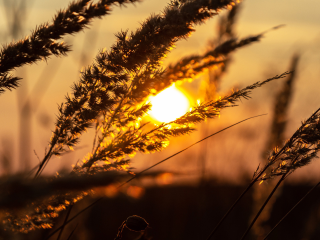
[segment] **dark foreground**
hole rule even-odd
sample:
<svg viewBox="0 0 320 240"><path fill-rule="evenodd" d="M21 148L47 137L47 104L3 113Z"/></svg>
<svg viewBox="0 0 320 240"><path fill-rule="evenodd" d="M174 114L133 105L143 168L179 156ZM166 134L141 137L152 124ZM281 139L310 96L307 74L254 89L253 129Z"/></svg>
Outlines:
<svg viewBox="0 0 320 240"><path fill-rule="evenodd" d="M71 230L76 230L70 239L88 239L93 240L114 239L121 224L128 216L138 215L146 219L150 226L147 233L150 238L156 240L202 240L206 240L212 229L244 189L245 187L229 185L212 185L208 184L204 186L171 186L147 188L142 196L138 199L130 198L123 194L120 194L114 198L104 199L66 227L60 239L67 240ZM304 202L295 209L269 238L273 240L280 239L304 239L320 239L320 189L316 189ZM250 193L242 200L219 230L213 239L240 239L246 228L251 214L251 209L253 201ZM283 189L273 208L270 219L266 224L273 227L276 223L311 187L310 185L286 185ZM44 230L30 234L10 236L10 239L45 239L50 231ZM71 216L95 200L86 198L72 209ZM125 229L123 239L137 239L137 233L131 233ZM64 213L59 220L59 226L64 220ZM57 239L59 234L55 234L51 239ZM257 239L250 236L246 239ZM9 237L4 235L5 239Z"/></svg>

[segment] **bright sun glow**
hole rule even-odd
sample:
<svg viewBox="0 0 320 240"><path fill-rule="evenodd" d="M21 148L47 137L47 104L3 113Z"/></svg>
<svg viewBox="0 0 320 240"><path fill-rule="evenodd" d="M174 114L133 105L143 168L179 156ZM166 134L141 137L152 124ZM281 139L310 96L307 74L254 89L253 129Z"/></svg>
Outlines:
<svg viewBox="0 0 320 240"><path fill-rule="evenodd" d="M158 121L163 122L169 122L174 120L183 115L188 111L189 107L189 102L187 97L173 84L172 86L166 89L155 96L151 96L150 99L152 107L149 113L152 117Z"/></svg>

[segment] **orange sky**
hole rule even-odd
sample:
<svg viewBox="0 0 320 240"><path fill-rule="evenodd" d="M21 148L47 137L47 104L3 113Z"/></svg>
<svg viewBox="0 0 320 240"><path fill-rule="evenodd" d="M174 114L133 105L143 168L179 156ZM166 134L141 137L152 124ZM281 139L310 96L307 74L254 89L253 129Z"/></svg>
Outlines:
<svg viewBox="0 0 320 240"><path fill-rule="evenodd" d="M320 2L312 0L298 1L287 0L277 1L245 0L236 27L239 38L262 32L282 23L287 26L267 33L260 43L256 43L243 49L238 50L233 56L233 63L223 81L221 91L226 92L235 85L242 87L254 82L259 81L288 70L290 59L294 52L299 51L302 55L293 101L290 110L290 118L287 136L289 137L299 125L301 120L307 118L319 105L320 100L319 87L320 71L318 67L320 59L320 16L318 12ZM114 8L112 14L100 20L94 20L91 28L72 36L68 36L64 40L73 45L71 53L66 57L60 58L52 57L47 63L43 62L18 69L14 74L23 77L22 86L17 90L1 94L0 109L0 150L4 151L8 149L2 142L12 141L12 157L15 163L15 170L19 169L18 157L19 145L19 103L23 102L23 94L27 95L37 86L35 93L31 96L34 102L40 102L32 117L32 133L30 154L33 167L38 161L32 150L37 152L40 158L44 155L44 150L51 135L50 130L54 128L55 115L57 111L57 104L62 102L72 83L78 79L81 67L89 64L100 49L110 47L115 40L114 34L120 30L135 30L142 21L152 13L161 12L168 0L146 0L133 6L129 5L125 8ZM235 128L213 140L210 154L215 160L209 163L212 172L224 176L230 176L230 171L241 168L248 172L254 171L259 161L259 151L249 151L262 147L269 128L270 115L244 124L241 128ZM223 112L220 119L211 121L213 131L255 114L270 113L272 108L272 97L277 90L278 83L271 83L263 89L255 90L251 100L243 102L240 107ZM216 17L203 25L197 27L197 31L186 41L180 41L164 62L164 66L182 57L194 53L205 52L208 41L215 35ZM51 20L57 9L68 6L66 1L33 0L28 9L22 37L28 34L36 25ZM150 155L138 155L134 160L136 167L148 166L182 147L200 138L202 134L196 133L186 140L174 140L168 150L158 154L150 160ZM46 169L46 173L53 173L63 166L69 166L84 155L88 151L88 147L60 159L53 159ZM196 160L199 154L194 151L163 165L170 167L180 165L188 158L188 164L183 165L186 170L191 170L197 167ZM2 44L12 40L8 33L7 24L3 8L0 4L0 40ZM199 80L191 84L184 84L186 91L196 99L199 97ZM315 162L311 167L300 170L296 175L310 176L320 170L320 163ZM43 91L46 81L52 81L42 98L40 93ZM91 141L81 141L80 146L88 146ZM243 132L253 132L249 137L244 137ZM228 154L216 153L222 150ZM240 175L236 172L235 179ZM89 132L86 136L93 136ZM79 62L82 57L83 61Z"/></svg>

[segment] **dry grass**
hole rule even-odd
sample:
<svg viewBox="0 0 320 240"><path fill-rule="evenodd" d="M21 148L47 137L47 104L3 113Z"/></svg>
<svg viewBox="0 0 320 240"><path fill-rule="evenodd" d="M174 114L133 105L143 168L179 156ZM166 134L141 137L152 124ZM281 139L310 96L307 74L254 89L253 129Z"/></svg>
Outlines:
<svg viewBox="0 0 320 240"><path fill-rule="evenodd" d="M284 122L290 98L293 73L289 71L231 92L222 97L214 98L224 72L230 61L231 54L240 48L260 40L266 32L241 39L236 38L233 27L237 10L238 1L230 0L182 0L170 2L162 12L151 16L134 32L123 31L117 34L117 42L108 50L103 50L98 53L93 63L82 70L80 79L74 82L71 92L67 94L63 103L59 104L55 125L48 146L33 175L6 176L2 179L0 204L2 228L8 231L27 233L34 230L53 227L56 219L62 211L68 209L63 225L53 232L59 232L59 240L66 225L78 215L69 220L69 214L74 204L86 196L92 193L92 189L113 183L128 183L142 173L135 173L131 167L131 159L138 153L146 153L150 154L161 151L166 148L173 137L188 135L195 131L198 124L220 116L222 109L236 106L244 99L249 99L252 91L272 81L283 78L290 74L283 92L279 93L270 140L267 150L272 150L263 167L258 168L247 188L230 210L225 217L232 211L238 201L257 183L276 178L281 178L271 193L265 195L266 200L243 237L247 234L279 185L298 168L304 167L316 157L320 147L320 120L319 109L311 115L282 147ZM74 1L67 9L59 11L50 24L46 23L37 27L30 36L2 47L0 54L0 93L16 90L23 79L12 75L14 69L48 59L53 56L64 57L72 48L60 40L66 35L75 34L88 27L94 18L100 18L110 12L111 7L138 2L133 0L102 0L95 2L88 0ZM147 97L158 93L178 81L192 80L204 73L209 68L212 72L205 93L205 101L199 103L182 116L173 121L153 126L143 119L151 107ZM195 25L203 24L209 19L216 16L223 9L231 9L228 16L221 20L218 36L207 52L186 57L164 69L161 63L179 40L188 38L195 29ZM49 161L55 161L56 157L73 150L77 147L82 135L91 128L96 130L91 151L75 164L70 174L50 178L40 177ZM123 227L142 233L139 239L147 239L145 234L148 224L144 224L138 216L128 218L120 228L117 239L121 239ZM225 218L224 217L207 239L212 237ZM203 173L206 165L202 163ZM72 238L73 230L68 238ZM158 163L166 161L169 157Z"/></svg>

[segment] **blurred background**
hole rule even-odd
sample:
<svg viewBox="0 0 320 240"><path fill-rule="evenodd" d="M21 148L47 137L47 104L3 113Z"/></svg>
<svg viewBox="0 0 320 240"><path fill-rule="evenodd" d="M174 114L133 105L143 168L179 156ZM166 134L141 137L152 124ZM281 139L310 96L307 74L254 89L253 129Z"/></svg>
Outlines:
<svg viewBox="0 0 320 240"><path fill-rule="evenodd" d="M81 233L77 239L98 239L115 237L116 229L127 216L139 213L149 221L151 226L150 235L157 239L202 239L210 233L210 226L214 226L215 216L221 216L236 198L245 184L249 182L258 165L275 144L266 150L270 138L277 94L282 90L285 79L280 79L255 90L252 94L252 99L242 101L238 107L223 110L220 118L211 120L198 126L198 131L189 136L172 139L168 148L161 152L150 155L138 154L132 159L132 166L138 171L150 166L212 133L248 117L265 113L269 115L250 120L221 133L154 168L153 175L134 181L132 185L114 194L114 198L106 198L104 203L95 208L83 218L82 225L87 226L87 235ZM96 54L103 48L108 49L116 40L115 33L122 30L134 31L152 13L159 13L167 5L168 0L147 0L125 7L113 7L111 14L99 20L94 20L89 28L73 36L65 36L64 41L72 45L72 51L65 57L60 58L52 57L47 61L19 68L13 74L23 78L19 89L1 94L0 109L0 175L7 175L31 170L43 156L53 129L59 104L64 101L72 83L78 80L81 68L91 64ZM319 106L320 48L320 16L318 12L320 3L312 0L301 1L277 0L262 1L245 0L241 5L234 24L235 36L241 38L261 33L283 23L283 28L266 32L261 41L239 49L230 56L231 60L221 78L215 97L230 93L232 89L237 89L282 73L295 66L295 78L292 84L291 96L285 120L287 120L282 137L282 142L291 136L304 119L308 118ZM67 1L28 0L2 0L0 7L0 41L2 45L24 38L38 25L50 21L58 9L67 7ZM213 40L217 39L220 17L228 14L226 10L205 24L196 27L196 32L186 40L180 41L164 61L164 67L190 54L205 53L212 45ZM308 189L308 185L319 180L320 162L315 159L309 166L299 169L286 180L286 185L281 194L288 197L277 201L270 211L275 218L285 212L282 206L292 204ZM82 159L91 149L94 132L90 130L82 136L81 141L75 151L51 160L42 174L52 175L56 173L70 172L73 164ZM192 82L183 82L177 87L187 96L191 106L197 104L197 100L204 101L204 84L215 72L207 71ZM251 216L250 204L254 199L254 194L245 200L242 207L246 210L233 213L241 224L236 227L243 229ZM101 208L112 216L101 225L96 222L90 224L93 214L99 214ZM309 233L310 237L317 236L319 231L309 223L300 230ZM304 211L305 222L315 222L318 218L319 206L310 216ZM100 189L97 194L111 197L110 189ZM276 220L268 219L266 225L274 224ZM294 66L293 57L299 55L299 59ZM298 233L292 232L293 239L310 239L308 238L294 238ZM279 232L276 239L283 239ZM92 199L86 199L84 204L89 203ZM114 209L107 208L114 203ZM317 197L313 198L316 207ZM163 214L170 211L173 215ZM303 224L296 220L296 225ZM234 239L230 236L223 239ZM298 195L292 199L293 194Z"/></svg>

